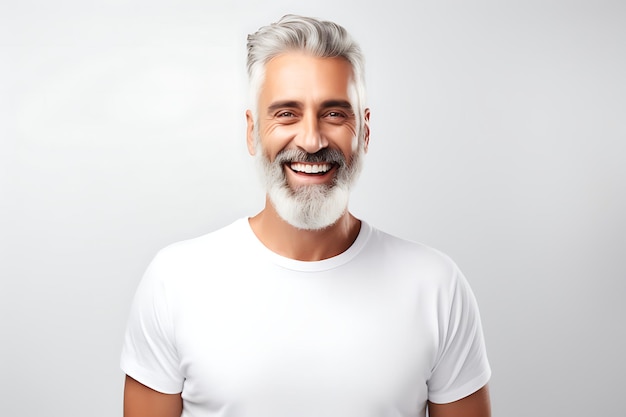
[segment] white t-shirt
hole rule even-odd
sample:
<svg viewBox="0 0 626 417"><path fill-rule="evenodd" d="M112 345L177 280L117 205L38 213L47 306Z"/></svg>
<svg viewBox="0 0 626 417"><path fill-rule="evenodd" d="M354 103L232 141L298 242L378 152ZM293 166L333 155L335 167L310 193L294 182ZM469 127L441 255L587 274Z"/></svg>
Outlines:
<svg viewBox="0 0 626 417"><path fill-rule="evenodd" d="M357 239L347 251L335 257L315 262L296 261L273 253L257 239L245 218L227 227L198 238L174 244L160 251L149 267L135 295L121 358L123 372L147 386L164 393L183 393L183 417L360 417L425 416L426 400L441 403L453 402L474 392L486 384L490 376L477 303L463 275L448 257L426 246L390 236L363 223Z"/></svg>

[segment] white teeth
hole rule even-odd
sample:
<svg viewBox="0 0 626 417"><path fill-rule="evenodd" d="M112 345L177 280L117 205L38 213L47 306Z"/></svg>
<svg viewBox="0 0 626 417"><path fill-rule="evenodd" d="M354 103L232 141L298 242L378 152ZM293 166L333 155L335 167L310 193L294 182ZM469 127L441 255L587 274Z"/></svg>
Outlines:
<svg viewBox="0 0 626 417"><path fill-rule="evenodd" d="M316 174L320 173L324 173L328 171L332 168L332 164L310 164L296 163L292 163L290 166L292 170L299 172L309 173Z"/></svg>

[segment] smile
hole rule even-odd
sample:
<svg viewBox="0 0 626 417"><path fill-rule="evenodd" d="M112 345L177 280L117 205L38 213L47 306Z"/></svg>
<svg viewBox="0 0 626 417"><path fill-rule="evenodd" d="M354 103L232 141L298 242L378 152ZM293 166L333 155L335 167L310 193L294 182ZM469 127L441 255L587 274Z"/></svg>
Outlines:
<svg viewBox="0 0 626 417"><path fill-rule="evenodd" d="M318 163L314 164L310 163L306 163L295 162L288 165L293 171L298 173L313 174L320 174L318 175L324 174L331 170L334 164L326 163Z"/></svg>

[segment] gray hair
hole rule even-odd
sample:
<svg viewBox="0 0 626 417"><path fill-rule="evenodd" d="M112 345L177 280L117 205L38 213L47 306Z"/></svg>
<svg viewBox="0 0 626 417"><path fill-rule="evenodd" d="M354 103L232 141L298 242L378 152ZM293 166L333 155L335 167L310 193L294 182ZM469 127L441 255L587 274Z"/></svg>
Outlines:
<svg viewBox="0 0 626 417"><path fill-rule="evenodd" d="M360 48L343 27L333 22L289 14L282 17L278 22L260 28L256 33L247 36L247 69L249 81L250 97L250 104L254 119L258 123L258 102L261 86L265 77L265 65L273 58L283 53L291 51L303 51L320 58L343 57L350 63L353 72L354 102L358 136L360 140L363 135L365 100L364 58Z"/></svg>

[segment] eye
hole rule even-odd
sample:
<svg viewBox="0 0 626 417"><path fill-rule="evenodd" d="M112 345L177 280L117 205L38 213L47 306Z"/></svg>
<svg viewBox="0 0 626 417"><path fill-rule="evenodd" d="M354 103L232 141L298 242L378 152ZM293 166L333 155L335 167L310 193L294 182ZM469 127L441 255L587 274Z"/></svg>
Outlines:
<svg viewBox="0 0 626 417"><path fill-rule="evenodd" d="M276 117L281 118L288 118L295 117L295 115L293 112L289 111L282 111L276 114Z"/></svg>
<svg viewBox="0 0 626 417"><path fill-rule="evenodd" d="M335 111L329 111L326 116L330 118L344 118L346 117L344 113Z"/></svg>

